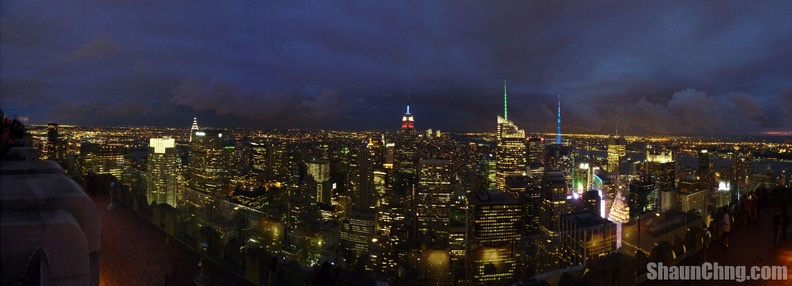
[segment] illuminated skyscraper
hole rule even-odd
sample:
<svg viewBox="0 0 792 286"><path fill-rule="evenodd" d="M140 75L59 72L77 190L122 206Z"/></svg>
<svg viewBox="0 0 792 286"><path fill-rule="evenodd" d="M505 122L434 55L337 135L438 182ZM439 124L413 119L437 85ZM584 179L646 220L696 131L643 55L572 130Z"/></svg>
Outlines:
<svg viewBox="0 0 792 286"><path fill-rule="evenodd" d="M629 203L630 217L635 217L648 212L659 210L659 201L660 192L652 181L637 181L631 183L629 186Z"/></svg>
<svg viewBox="0 0 792 286"><path fill-rule="evenodd" d="M82 174L84 177L88 172L92 172L96 174L112 174L116 179L121 180L124 169L126 164L125 155L127 152L124 147L116 145L99 145L88 143L82 143L80 151Z"/></svg>
<svg viewBox="0 0 792 286"><path fill-rule="evenodd" d="M193 140L190 145L190 154L188 168L189 181L191 189L212 195L221 197L227 194L230 181L229 170L230 152L226 150L225 138L222 130L217 130L205 129L192 132Z"/></svg>
<svg viewBox="0 0 792 286"><path fill-rule="evenodd" d="M533 260L536 271L541 273L557 269L560 265L559 256L559 249L560 245L558 239L560 227L559 216L570 213L572 207L568 201L571 196L564 173L559 171L544 172L541 183L542 201L539 217L539 229L546 239L537 240L535 256Z"/></svg>
<svg viewBox="0 0 792 286"><path fill-rule="evenodd" d="M148 174L147 181L147 200L150 205L153 201L159 204L167 204L175 207L177 203L176 193L178 184L178 169L179 159L175 147L175 138L150 138L147 170Z"/></svg>
<svg viewBox="0 0 792 286"><path fill-rule="evenodd" d="M710 158L708 150L704 149L699 151L698 155L699 157L699 180L702 182L701 187L707 190L711 190L715 186L715 182L714 173L712 169L712 162Z"/></svg>
<svg viewBox="0 0 792 286"><path fill-rule="evenodd" d="M609 172L620 171L620 161L622 157L626 155L626 143L624 137L620 137L616 138L612 137L609 140L607 147L607 171Z"/></svg>
<svg viewBox="0 0 792 286"><path fill-rule="evenodd" d="M267 151L267 157L268 175L267 179L272 180L278 183L285 184L289 183L292 177L293 169L289 160L289 153L287 149L287 143L282 141L275 142L270 142L266 145Z"/></svg>
<svg viewBox="0 0 792 286"><path fill-rule="evenodd" d="M673 152L669 150L649 149L646 151L645 176L657 184L660 191L667 191L675 189L676 183L677 164L673 156Z"/></svg>
<svg viewBox="0 0 792 286"><path fill-rule="evenodd" d="M413 130L415 129L414 124L414 119L410 112L409 97L408 98L408 102L406 112L404 115L403 114L401 128L404 129L408 129Z"/></svg>
<svg viewBox="0 0 792 286"><path fill-rule="evenodd" d="M753 161L752 154L748 151L743 149L736 145L733 155L734 167L733 184L732 182L733 189L741 194L745 194L749 191L750 187L749 183L750 177L753 172Z"/></svg>
<svg viewBox="0 0 792 286"><path fill-rule="evenodd" d="M330 181L330 164L325 161L314 161L310 162L306 162L307 171L306 174L314 180L312 186L316 188L307 196L311 197L314 201L330 205L331 202L331 196L332 190Z"/></svg>
<svg viewBox="0 0 792 286"><path fill-rule="evenodd" d="M197 123L197 118L194 117L190 132L190 142L192 142L193 138L194 131L195 132L199 130L199 127Z"/></svg>
<svg viewBox="0 0 792 286"><path fill-rule="evenodd" d="M572 182L572 192L581 195L585 192L591 189L592 185L593 177L593 170L590 164L585 162L581 162L573 171Z"/></svg>
<svg viewBox="0 0 792 286"><path fill-rule="evenodd" d="M580 212L571 214L564 215L560 217L561 225L560 252L561 264L563 268L579 265L584 265L588 261L616 250L616 233L617 229L615 224L590 212Z"/></svg>
<svg viewBox="0 0 792 286"><path fill-rule="evenodd" d="M524 130L519 129L512 121L508 120L507 105L507 96L505 82L504 84L504 117L497 116L497 136L496 159L496 188L500 190L505 190L506 186L506 177L513 176L523 176L527 174L527 157L526 138Z"/></svg>
<svg viewBox="0 0 792 286"><path fill-rule="evenodd" d="M419 134L414 128L412 117L407 118L406 115L402 119L402 128L397 132L394 144L393 171L393 191L396 197L401 199L400 205L404 208L405 213L409 212L413 214L413 207L414 191L418 182L417 168L418 170L419 150L418 146L419 140ZM410 219L415 218L411 215Z"/></svg>
<svg viewBox="0 0 792 286"><path fill-rule="evenodd" d="M520 258L520 253L516 250L521 238L522 215L523 210L519 201L508 193L496 190L474 192L468 195L468 225L467 264L468 280L474 285L509 285L513 280L518 268L517 262Z"/></svg>
<svg viewBox="0 0 792 286"><path fill-rule="evenodd" d="M353 210L350 214L349 218L344 221L341 229L340 236L344 253L342 256L345 262L347 267L355 267L359 266L366 269L371 270L376 266L369 262L368 254L371 252L372 242L375 230L375 219L376 213L372 210Z"/></svg>
<svg viewBox="0 0 792 286"><path fill-rule="evenodd" d="M545 151L545 142L544 138L540 137L532 137L528 139L527 154L527 161L529 168L531 172L530 175L536 177L540 177L544 171Z"/></svg>
<svg viewBox="0 0 792 286"><path fill-rule="evenodd" d="M250 165L251 174L260 182L264 182L268 177L270 173L269 166L269 160L267 144L255 142L250 142L249 145L248 150L250 153L250 159L251 167Z"/></svg>
<svg viewBox="0 0 792 286"><path fill-rule="evenodd" d="M354 198L353 205L354 208L360 210L373 210L375 202L374 169L373 158L370 146L366 145L360 146L356 167L358 171L357 182L357 188L355 188L356 193Z"/></svg>
<svg viewBox="0 0 792 286"><path fill-rule="evenodd" d="M449 232L451 195L453 190L451 181L453 177L450 160L443 160L435 159L433 160L420 160L419 164L420 168L419 185L417 190L416 205L418 237L420 241L446 246Z"/></svg>
<svg viewBox="0 0 792 286"><path fill-rule="evenodd" d="M545 172L542 181L542 195L543 199L540 217L540 228L543 233L551 237L557 236L560 227L558 217L569 212L569 207L566 202L567 198L571 195L567 186L566 180L563 172L554 171L552 172Z"/></svg>
<svg viewBox="0 0 792 286"><path fill-rule="evenodd" d="M65 143L59 132L59 127L57 123L49 123L47 127L47 139L46 146L45 150L47 159L59 161L65 159L66 149Z"/></svg>

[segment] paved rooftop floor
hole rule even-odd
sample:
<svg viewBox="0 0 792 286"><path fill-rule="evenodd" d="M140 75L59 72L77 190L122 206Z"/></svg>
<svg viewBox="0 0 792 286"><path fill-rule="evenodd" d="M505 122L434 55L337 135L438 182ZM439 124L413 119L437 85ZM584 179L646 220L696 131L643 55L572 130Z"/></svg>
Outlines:
<svg viewBox="0 0 792 286"><path fill-rule="evenodd" d="M106 210L109 199L107 195L92 197L99 211L101 223L100 268L100 285L193 285L192 279L194 274L199 271L198 265L199 255L177 242L170 240L165 234L132 210L122 206L114 210ZM210 264L206 269L211 273L213 280L213 285L253 285L240 278L225 271L214 265Z"/></svg>
<svg viewBox="0 0 792 286"><path fill-rule="evenodd" d="M730 244L730 248L725 248L720 244L720 240L713 242L708 250L699 253L685 261L682 265L700 265L704 262L716 262L720 265L747 266L748 275L752 266L787 266L787 281L745 281L741 283L734 281L650 281L640 285L792 285L792 226L787 232L787 241L775 246L773 244L772 210L764 208L756 221L746 224L735 222L736 228L732 231Z"/></svg>

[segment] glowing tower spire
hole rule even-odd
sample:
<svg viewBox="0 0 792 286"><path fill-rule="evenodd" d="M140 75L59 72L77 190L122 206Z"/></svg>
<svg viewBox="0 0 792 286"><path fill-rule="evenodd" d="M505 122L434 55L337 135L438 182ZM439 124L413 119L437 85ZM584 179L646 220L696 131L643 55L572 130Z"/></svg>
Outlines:
<svg viewBox="0 0 792 286"><path fill-rule="evenodd" d="M562 140L561 135L561 110L560 97L560 93L558 96L558 106L557 125L557 134L556 143L559 145L561 145Z"/></svg>
<svg viewBox="0 0 792 286"><path fill-rule="evenodd" d="M508 120L507 102L507 95L506 80L504 80L504 119L507 120Z"/></svg>
<svg viewBox="0 0 792 286"><path fill-rule="evenodd" d="M192 140L192 135L195 131L199 130L199 127L197 123L197 119L198 118L194 117L193 122L191 127L190 136L190 143Z"/></svg>
<svg viewBox="0 0 792 286"><path fill-rule="evenodd" d="M406 114L403 116L402 121L402 129L414 129L414 119L410 112L409 98L410 99L409 94L408 92L407 99L407 107Z"/></svg>

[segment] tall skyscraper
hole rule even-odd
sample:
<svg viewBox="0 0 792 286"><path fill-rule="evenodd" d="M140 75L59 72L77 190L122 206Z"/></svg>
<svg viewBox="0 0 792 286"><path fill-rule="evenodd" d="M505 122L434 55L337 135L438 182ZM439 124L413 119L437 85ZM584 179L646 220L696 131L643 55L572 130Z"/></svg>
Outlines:
<svg viewBox="0 0 792 286"><path fill-rule="evenodd" d="M652 181L656 183L660 191L665 191L674 190L676 186L677 163L674 159L672 150L648 149L646 153L645 171L644 175L648 178L647 181Z"/></svg>
<svg viewBox="0 0 792 286"><path fill-rule="evenodd" d="M192 142L193 138L194 131L195 132L199 130L199 127L197 123L197 118L194 117L190 132L190 142Z"/></svg>
<svg viewBox="0 0 792 286"><path fill-rule="evenodd" d="M250 142L249 145L248 150L250 153L250 171L252 176L256 178L258 182L262 183L266 181L270 173L268 155L268 151L267 144L256 142Z"/></svg>
<svg viewBox="0 0 792 286"><path fill-rule="evenodd" d="M92 172L96 174L110 174L119 180L123 180L122 175L126 164L125 155L127 152L123 146L115 145L100 145L88 143L83 143L80 148L81 165L82 171L81 173L84 177L88 172Z"/></svg>
<svg viewBox="0 0 792 286"><path fill-rule="evenodd" d="M330 180L330 163L323 160L317 160L310 162L306 162L307 171L306 174L312 178L312 182L311 186L316 188L306 195L316 202L327 204L331 204L331 194L332 190Z"/></svg>
<svg viewBox="0 0 792 286"><path fill-rule="evenodd" d="M59 127L57 123L49 123L47 127L47 139L45 151L46 153L46 158L52 160L61 160L65 158L66 150L63 140L59 132Z"/></svg>
<svg viewBox="0 0 792 286"><path fill-rule="evenodd" d="M610 137L607 147L607 165L606 171L611 172L620 171L620 164L621 158L626 155L626 142L624 137Z"/></svg>
<svg viewBox="0 0 792 286"><path fill-rule="evenodd" d="M435 159L431 160L420 160L419 165L420 166L419 185L417 189L416 206L418 237L419 241L435 245L446 246L448 238L450 218L449 214L451 202L451 195L453 191L452 184L453 174L451 168L451 160L446 160Z"/></svg>
<svg viewBox="0 0 792 286"><path fill-rule="evenodd" d="M522 176L527 175L527 157L526 138L524 130L519 129L513 122L507 119L507 95L505 83L504 84L504 117L497 116L497 135L496 158L496 187L500 190L505 190L506 186L506 178L510 176Z"/></svg>
<svg viewBox="0 0 792 286"><path fill-rule="evenodd" d="M287 147L287 142L278 141L276 142L270 142L266 144L267 154L267 162L268 174L267 179L283 184L288 184L292 177L293 169L289 160L289 153Z"/></svg>
<svg viewBox="0 0 792 286"><path fill-rule="evenodd" d="M636 181L629 184L629 204L630 217L635 217L648 212L659 210L658 202L660 194L660 192L657 188L656 184L650 181Z"/></svg>
<svg viewBox="0 0 792 286"><path fill-rule="evenodd" d="M715 181L714 174L712 168L712 162L710 158L708 150L703 149L698 152L699 166L699 179L702 183L701 185L703 189L710 190L715 186Z"/></svg>
<svg viewBox="0 0 792 286"><path fill-rule="evenodd" d="M415 129L414 124L414 119L410 112L409 97L408 98L408 102L406 112L404 115L403 114L401 128L404 129L408 129L413 130Z"/></svg>
<svg viewBox="0 0 792 286"><path fill-rule="evenodd" d="M734 168L733 182L732 185L735 191L741 194L746 194L751 187L749 183L750 177L753 172L753 158L750 152L739 146L736 146L733 154Z"/></svg>
<svg viewBox="0 0 792 286"><path fill-rule="evenodd" d="M522 215L523 211L522 206L518 200L508 193L496 190L478 191L468 195L468 225L467 264L468 280L474 285L506 285L512 283L518 268L517 263L520 259L520 254L517 250L521 239Z"/></svg>
<svg viewBox="0 0 792 286"><path fill-rule="evenodd" d="M586 262L607 254L616 250L616 236L617 228L615 224L591 212L580 212L560 216L561 225L560 254L562 268L580 265L585 265Z"/></svg>
<svg viewBox="0 0 792 286"><path fill-rule="evenodd" d="M419 134L414 128L412 118L405 115L402 119L402 128L397 132L393 148L394 153L393 162L393 191L397 197L401 199L400 205L404 207L404 212L414 213L412 209L413 207L414 191L418 181L417 169L420 156L418 147L419 141ZM410 219L414 218L411 215Z"/></svg>
<svg viewBox="0 0 792 286"><path fill-rule="evenodd" d="M356 189L357 193L354 198L353 205L354 208L360 210L373 210L375 201L374 176L374 166L372 153L369 145L362 145L359 150L357 166L358 170L357 185Z"/></svg>
<svg viewBox="0 0 792 286"><path fill-rule="evenodd" d="M353 210L348 218L344 221L340 232L340 236L344 253L342 257L345 260L346 266L351 268L358 266L371 270L375 265L370 263L368 254L371 252L372 240L374 236L375 228L375 215L374 211L364 210Z"/></svg>
<svg viewBox="0 0 792 286"><path fill-rule="evenodd" d="M222 130L204 129L192 132L193 140L190 145L190 154L188 166L188 170L190 187L194 190L215 196L223 197L227 194L230 181L229 170L230 152L224 150L226 146Z"/></svg>
<svg viewBox="0 0 792 286"><path fill-rule="evenodd" d="M527 148L527 160L528 166L531 172L530 175L534 177L540 177L544 171L545 154L545 142L544 138L536 136L537 137L531 137L526 141L528 141Z"/></svg>
<svg viewBox="0 0 792 286"><path fill-rule="evenodd" d="M153 201L159 204L167 204L176 208L177 201L178 173L179 158L175 148L175 138L150 138L147 170L148 174L147 181L147 200L150 205Z"/></svg>
<svg viewBox="0 0 792 286"><path fill-rule="evenodd" d="M540 216L540 228L543 233L551 237L557 236L560 225L558 220L559 216L566 214L569 210L566 200L570 194L565 177L563 172L554 171L552 172L545 172L542 181L542 193L543 201Z"/></svg>

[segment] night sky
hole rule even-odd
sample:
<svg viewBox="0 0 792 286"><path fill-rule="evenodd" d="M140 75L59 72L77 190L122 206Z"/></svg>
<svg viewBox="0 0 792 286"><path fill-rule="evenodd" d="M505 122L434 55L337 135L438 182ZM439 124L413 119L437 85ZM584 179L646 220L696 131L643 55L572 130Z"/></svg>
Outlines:
<svg viewBox="0 0 792 286"><path fill-rule="evenodd" d="M614 133L617 125L622 134L751 134L792 129L792 1L379 1L279 1L0 1L0 109L31 124L52 122L91 125L145 125L189 127L195 115L201 126L273 128L321 128L355 130L396 130L405 108L408 93L418 130L494 131L497 116L503 113L503 81L508 83L510 119L529 132L554 132L557 94L561 96L563 132Z"/></svg>

